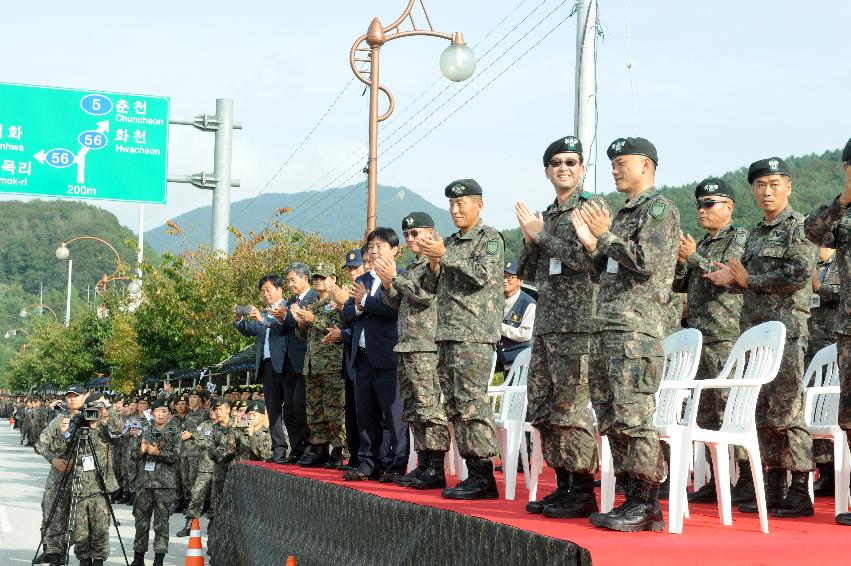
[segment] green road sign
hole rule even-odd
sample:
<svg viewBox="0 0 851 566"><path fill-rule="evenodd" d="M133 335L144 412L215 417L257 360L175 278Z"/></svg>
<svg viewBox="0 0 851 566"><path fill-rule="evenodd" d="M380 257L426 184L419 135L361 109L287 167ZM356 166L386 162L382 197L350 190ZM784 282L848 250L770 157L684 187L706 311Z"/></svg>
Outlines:
<svg viewBox="0 0 851 566"><path fill-rule="evenodd" d="M0 193L10 193L83 199L99 199L159 203L166 202L168 120L169 98L0 83Z"/></svg>

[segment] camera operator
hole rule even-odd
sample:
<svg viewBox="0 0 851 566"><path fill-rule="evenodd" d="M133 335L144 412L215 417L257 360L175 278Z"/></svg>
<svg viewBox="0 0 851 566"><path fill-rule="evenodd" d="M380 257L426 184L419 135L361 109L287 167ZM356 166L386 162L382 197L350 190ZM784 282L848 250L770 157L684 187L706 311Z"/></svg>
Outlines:
<svg viewBox="0 0 851 566"><path fill-rule="evenodd" d="M46 480L42 502L42 520L41 531L44 541L44 554L42 560L54 566L63 562L69 514L71 487L70 481L60 490L63 475L72 465L63 457L68 449L65 436L72 418L78 414L85 401L85 390L82 385L74 384L67 387L65 393L65 406L41 434L35 447L36 451L52 465ZM58 498L55 511L51 517L50 512Z"/></svg>
<svg viewBox="0 0 851 566"><path fill-rule="evenodd" d="M150 530L152 526L155 534L154 543L154 566L162 566L165 555L168 551L169 519L174 509L176 498L176 472L179 453L180 430L169 422L170 414L167 400L158 399L152 403L153 421L149 427L143 430L138 450L133 453L133 457L140 465L137 481L137 491L133 511L135 522L134 558L132 566L145 566L144 557L148 547Z"/></svg>
<svg viewBox="0 0 851 566"><path fill-rule="evenodd" d="M236 461L255 460L264 460L272 454L272 443L270 434L265 422L266 407L262 401L250 401L247 407L247 414L237 422L237 434Z"/></svg>
<svg viewBox="0 0 851 566"><path fill-rule="evenodd" d="M98 477L99 473L104 475L109 457L109 446L113 440L109 432L107 421L109 416L106 410L106 404L101 398L100 394L90 394L81 410L71 419L65 436L71 447L86 437L91 440L91 444L82 444L73 465L73 479L72 492L76 500L72 538L75 556L79 559L81 566L101 566L109 555L109 531L110 523L105 476Z"/></svg>

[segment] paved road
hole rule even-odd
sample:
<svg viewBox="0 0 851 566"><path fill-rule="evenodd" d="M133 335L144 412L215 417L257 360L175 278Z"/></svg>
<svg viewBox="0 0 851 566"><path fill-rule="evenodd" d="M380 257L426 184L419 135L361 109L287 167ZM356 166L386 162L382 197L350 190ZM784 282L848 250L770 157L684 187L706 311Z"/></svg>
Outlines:
<svg viewBox="0 0 851 566"><path fill-rule="evenodd" d="M41 504L43 489L48 470L48 463L31 448L19 445L19 433L10 429L8 419L0 419L0 566L29 565L40 540ZM183 526L183 515L174 514L171 518L169 552L164 563L171 566L183 566L188 537L177 538L172 535ZM114 509L120 525L119 529L130 562L133 558L132 545L135 532L131 508L126 505L115 505ZM111 552L106 564L115 565L125 565L116 531L113 526L110 531ZM146 564L153 564L153 551L151 547L146 556ZM71 551L70 564L79 564ZM206 519L202 523L202 533L206 534ZM149 545L153 545L153 532L151 532ZM206 535L202 542L206 550Z"/></svg>

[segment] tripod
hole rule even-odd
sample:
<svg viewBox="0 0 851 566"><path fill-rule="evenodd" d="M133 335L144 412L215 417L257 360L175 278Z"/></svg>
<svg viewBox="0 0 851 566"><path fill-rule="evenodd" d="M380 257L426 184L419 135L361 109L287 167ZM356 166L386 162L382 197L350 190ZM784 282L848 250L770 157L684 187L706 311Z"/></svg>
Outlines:
<svg viewBox="0 0 851 566"><path fill-rule="evenodd" d="M76 468L77 457L82 454L91 456L95 474L100 491L95 497L103 497L105 501L120 544L126 565L129 566L125 548L118 528L120 524L115 515L97 457L93 441L91 437L92 429L87 425L81 427L77 425L68 441L68 447L62 459L69 461L68 465L63 473L56 497L53 502L40 541L33 558L33 565L42 546L61 499L61 494L68 484L71 477L73 475L69 505L64 556L64 563L68 564L72 534L75 528L75 512L81 490L83 469Z"/></svg>

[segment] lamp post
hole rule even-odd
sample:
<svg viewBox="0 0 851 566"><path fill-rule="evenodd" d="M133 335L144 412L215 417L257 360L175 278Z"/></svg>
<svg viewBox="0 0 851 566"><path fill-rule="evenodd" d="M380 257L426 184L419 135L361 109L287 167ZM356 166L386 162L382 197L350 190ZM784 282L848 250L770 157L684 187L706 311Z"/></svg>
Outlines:
<svg viewBox="0 0 851 566"><path fill-rule="evenodd" d="M8 329L4 335L4 339L8 339L19 334L22 334L28 337L31 335L27 331L22 328L17 328L13 329Z"/></svg>
<svg viewBox="0 0 851 566"><path fill-rule="evenodd" d="M394 96L379 80L379 51L384 44L395 39L412 36L431 36L451 41L450 45L442 53L439 61L441 71L447 79L457 82L467 80L475 73L476 64L475 55L465 43L462 35L459 31L452 34L434 31L423 0L419 0L428 25L428 29L418 29L411 13L416 0L409 0L407 6L401 16L388 26L383 27L378 18L373 19L366 34L358 38L353 45L350 52L350 65L356 77L370 89L369 117L369 155L367 169L368 179L367 232L373 231L376 224L377 161L378 123L387 119L394 111ZM388 97L389 106L386 112L379 116L378 109L379 90ZM403 31L399 28L406 19L410 20L413 30ZM358 63L368 63L368 73L357 67ZM368 52L368 58L363 56L364 52Z"/></svg>
<svg viewBox="0 0 851 566"><path fill-rule="evenodd" d="M34 303L36 304L31 304L24 307L20 310L19 314L21 318L27 318L29 313L29 309L34 308L39 308L41 314L43 314L43 309L47 309L54 317L55 320L58 321L58 317L55 311L47 305L42 303Z"/></svg>
<svg viewBox="0 0 851 566"><path fill-rule="evenodd" d="M72 274L72 261L70 258L70 251L67 247L76 242L84 240L92 240L104 244L113 252L116 257L116 268L112 275L113 277L117 276L120 270L121 262L121 258L117 251L110 243L103 239L93 236L87 236L86 235L76 237L64 242L56 249L55 254L60 261L68 260L68 276L66 306L65 321L65 327L69 326L71 313Z"/></svg>

